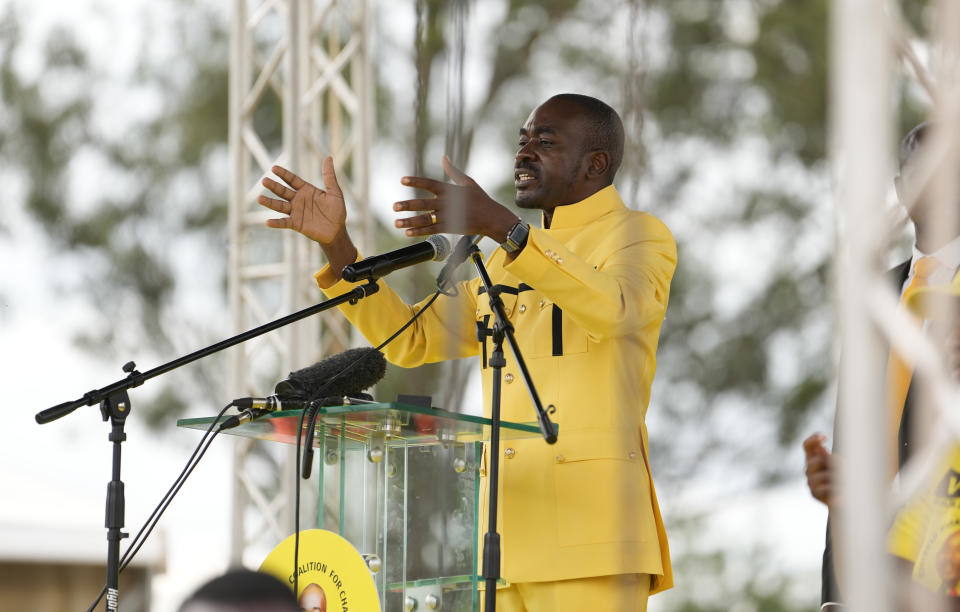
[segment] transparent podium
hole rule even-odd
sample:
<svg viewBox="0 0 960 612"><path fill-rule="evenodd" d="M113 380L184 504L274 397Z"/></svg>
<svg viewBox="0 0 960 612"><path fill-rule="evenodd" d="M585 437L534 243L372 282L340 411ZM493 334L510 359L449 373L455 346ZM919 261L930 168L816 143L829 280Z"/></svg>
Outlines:
<svg viewBox="0 0 960 612"><path fill-rule="evenodd" d="M483 442L490 438L489 419L400 403L373 403L321 408L314 442L322 469L314 471L318 478L317 527L338 532L363 555L373 575L383 611L422 610L468 611L480 609L478 563L479 484ZM295 445L300 410L275 412L224 433ZM501 422L501 440L540 437L538 424ZM181 427L207 430L213 418L178 420Z"/></svg>

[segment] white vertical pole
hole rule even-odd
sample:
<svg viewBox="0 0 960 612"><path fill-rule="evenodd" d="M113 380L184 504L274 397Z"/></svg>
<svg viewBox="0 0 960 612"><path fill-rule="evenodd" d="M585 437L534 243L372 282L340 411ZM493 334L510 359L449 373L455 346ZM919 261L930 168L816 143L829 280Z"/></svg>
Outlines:
<svg viewBox="0 0 960 612"><path fill-rule="evenodd" d="M892 149L891 69L892 50L882 2L875 0L835 0L832 4L832 159L836 183L835 196L838 209L839 270L837 274L842 355L838 422L844 460L841 487L843 502L835 532L841 589L852 610L884 612L892 608L891 566L885 544L887 525L887 424L884 385L885 347L869 315L867 300L872 287L879 281L882 267L883 208L892 175L889 153Z"/></svg>
<svg viewBox="0 0 960 612"><path fill-rule="evenodd" d="M242 109L244 93L249 90L251 77L248 62L246 27L247 17L246 0L235 0L230 42L228 143L231 171L229 182L228 231L229 238L228 257L228 302L231 318L231 333L242 331L245 321L241 289L242 281L241 277L243 246L243 202L250 163L241 139L244 117ZM232 500L230 550L230 564L236 566L242 562L244 535L244 520L245 496L242 484L235 476L232 480ZM230 348L229 359L228 395L244 387L246 358L243 346ZM238 439L234 445L233 469L235 474L241 471L249 441Z"/></svg>

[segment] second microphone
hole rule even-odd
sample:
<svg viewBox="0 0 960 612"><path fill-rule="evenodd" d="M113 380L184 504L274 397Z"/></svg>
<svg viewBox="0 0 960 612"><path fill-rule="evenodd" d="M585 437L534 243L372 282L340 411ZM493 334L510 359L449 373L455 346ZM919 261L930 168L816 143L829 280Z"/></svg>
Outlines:
<svg viewBox="0 0 960 612"><path fill-rule="evenodd" d="M440 235L432 235L425 241L382 254L370 257L344 267L341 274L342 278L349 282L356 282L366 280L376 280L396 270L430 260L439 261L445 260L450 252L450 242L444 237Z"/></svg>

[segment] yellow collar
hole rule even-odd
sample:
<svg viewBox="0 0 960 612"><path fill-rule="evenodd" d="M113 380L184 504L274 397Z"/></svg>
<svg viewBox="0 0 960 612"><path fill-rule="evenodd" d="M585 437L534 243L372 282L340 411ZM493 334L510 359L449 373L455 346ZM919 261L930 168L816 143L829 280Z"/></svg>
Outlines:
<svg viewBox="0 0 960 612"><path fill-rule="evenodd" d="M553 212L552 222L549 229L566 229L580 227L589 223L611 212L625 207L619 194L613 185L609 185L577 203L556 207ZM541 228L544 224L542 218Z"/></svg>

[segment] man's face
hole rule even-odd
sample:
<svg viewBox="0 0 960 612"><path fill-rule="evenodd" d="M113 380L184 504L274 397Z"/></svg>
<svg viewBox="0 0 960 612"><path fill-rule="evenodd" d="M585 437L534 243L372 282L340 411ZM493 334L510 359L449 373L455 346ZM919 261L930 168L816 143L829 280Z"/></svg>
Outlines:
<svg viewBox="0 0 960 612"><path fill-rule="evenodd" d="M945 210L941 205L943 200L937 197L937 186L942 185L944 181L952 181L951 190L960 187L960 173L956 172L945 174L945 169L926 170L921 166L922 149L918 149L902 167L895 183L899 200L904 206L913 205L908 211L911 220L926 226L937 226L948 227L948 224L958 222L955 211ZM950 236L957 235L954 231Z"/></svg>
<svg viewBox="0 0 960 612"><path fill-rule="evenodd" d="M906 207L909 199L913 197L912 208L908 211L911 218L922 222L929 218L934 209L929 203L931 199L928 188L921 190L922 184L920 180L921 170L918 160L920 153L918 149L901 169L896 183L898 198Z"/></svg>
<svg viewBox="0 0 960 612"><path fill-rule="evenodd" d="M314 583L312 583L303 590L299 599L299 604L302 612L326 612L326 600L324 590Z"/></svg>
<svg viewBox="0 0 960 612"><path fill-rule="evenodd" d="M582 199L578 188L585 179L584 161L586 157L583 145L583 120L579 117L576 105L567 101L553 100L545 103L534 110L520 130L519 147L515 160L515 202L520 208L551 210L556 206L574 203Z"/></svg>

